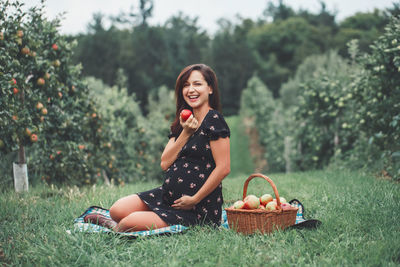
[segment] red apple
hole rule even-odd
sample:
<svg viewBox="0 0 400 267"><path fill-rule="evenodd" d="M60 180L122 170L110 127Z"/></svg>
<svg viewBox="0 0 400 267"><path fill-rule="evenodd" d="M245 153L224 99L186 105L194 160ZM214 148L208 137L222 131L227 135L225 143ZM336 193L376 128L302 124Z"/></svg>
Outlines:
<svg viewBox="0 0 400 267"><path fill-rule="evenodd" d="M192 115L192 112L190 110L186 109L182 110L180 115L181 115L182 120L185 121Z"/></svg>
<svg viewBox="0 0 400 267"><path fill-rule="evenodd" d="M289 203L281 203L282 210L287 210L293 208Z"/></svg>
<svg viewBox="0 0 400 267"><path fill-rule="evenodd" d="M42 86L45 84L45 80L42 78L38 78L37 83L37 85Z"/></svg>
<svg viewBox="0 0 400 267"><path fill-rule="evenodd" d="M30 53L30 49L28 47L24 47L21 49L21 53L24 55L28 55Z"/></svg>
<svg viewBox="0 0 400 267"><path fill-rule="evenodd" d="M16 88L13 88L13 91L14 95L18 94L19 92L20 91Z"/></svg>
<svg viewBox="0 0 400 267"><path fill-rule="evenodd" d="M58 45L54 43L52 46L52 49L56 51L57 49L58 51Z"/></svg>
<svg viewBox="0 0 400 267"><path fill-rule="evenodd" d="M267 211L272 211L277 209L277 203L273 201L272 201L268 203L267 203L266 207L265 207Z"/></svg>
<svg viewBox="0 0 400 267"><path fill-rule="evenodd" d="M259 207L260 203L259 198L254 195L248 195L244 200L244 204L243 208L246 209L257 209Z"/></svg>
<svg viewBox="0 0 400 267"><path fill-rule="evenodd" d="M36 106L37 109L42 109L43 108L43 104L40 102L38 102Z"/></svg>
<svg viewBox="0 0 400 267"><path fill-rule="evenodd" d="M43 115L47 115L48 114L48 110L45 108L43 108L42 111L41 111Z"/></svg>
<svg viewBox="0 0 400 267"><path fill-rule="evenodd" d="M36 134L32 134L30 137L30 140L33 142L37 142L38 140L38 136Z"/></svg>
<svg viewBox="0 0 400 267"><path fill-rule="evenodd" d="M267 203L273 200L273 197L269 194L265 194L261 196L260 199L260 203L265 206Z"/></svg>
<svg viewBox="0 0 400 267"><path fill-rule="evenodd" d="M244 205L244 202L241 200L236 201L233 205L233 208L236 209L242 209Z"/></svg>

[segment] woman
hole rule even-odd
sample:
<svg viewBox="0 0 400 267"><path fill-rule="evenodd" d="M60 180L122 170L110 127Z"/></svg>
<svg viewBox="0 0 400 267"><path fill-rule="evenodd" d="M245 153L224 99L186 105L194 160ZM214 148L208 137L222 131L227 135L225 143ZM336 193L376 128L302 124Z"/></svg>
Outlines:
<svg viewBox="0 0 400 267"><path fill-rule="evenodd" d="M176 103L176 118L172 124L168 142L161 156L161 167L164 171L164 183L158 188L124 197L115 202L110 209L111 221L100 215L89 215L85 217L85 222L93 222L113 229L117 231L137 231L160 228L175 224L190 225L203 224L220 225L223 200L222 193L222 180L230 173L230 130L223 117L219 112L220 104L217 79L213 70L205 64L196 64L185 67L177 78L175 89ZM193 113L186 121L182 120L180 114L183 109L190 109Z"/></svg>

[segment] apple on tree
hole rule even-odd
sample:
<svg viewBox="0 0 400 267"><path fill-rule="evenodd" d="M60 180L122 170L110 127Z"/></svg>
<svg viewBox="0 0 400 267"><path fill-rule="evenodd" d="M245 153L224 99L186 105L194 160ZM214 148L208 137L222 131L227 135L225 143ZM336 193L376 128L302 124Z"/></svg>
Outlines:
<svg viewBox="0 0 400 267"><path fill-rule="evenodd" d="M33 143L38 141L38 136L36 134L32 134L30 137L31 142L33 142Z"/></svg>

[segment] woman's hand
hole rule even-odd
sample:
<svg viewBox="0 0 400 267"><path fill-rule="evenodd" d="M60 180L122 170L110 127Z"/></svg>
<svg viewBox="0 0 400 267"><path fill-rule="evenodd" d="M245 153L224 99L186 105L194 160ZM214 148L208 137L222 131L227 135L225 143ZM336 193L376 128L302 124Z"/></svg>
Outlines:
<svg viewBox="0 0 400 267"><path fill-rule="evenodd" d="M198 120L192 115L185 121L183 121L181 116L179 116L180 120L180 123L184 131L185 131L190 135L191 135L198 129L199 125Z"/></svg>
<svg viewBox="0 0 400 267"><path fill-rule="evenodd" d="M195 198L192 196L185 195L180 198L174 201L174 204L170 205L174 208L177 209L188 210L193 209L196 204L197 204Z"/></svg>

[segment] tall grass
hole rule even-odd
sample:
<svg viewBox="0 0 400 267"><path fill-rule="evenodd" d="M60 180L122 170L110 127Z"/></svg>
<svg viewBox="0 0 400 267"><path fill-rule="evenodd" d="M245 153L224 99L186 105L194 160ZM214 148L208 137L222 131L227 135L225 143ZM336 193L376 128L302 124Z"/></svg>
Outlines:
<svg viewBox="0 0 400 267"><path fill-rule="evenodd" d="M324 223L317 230L286 230L267 235L257 234L245 237L230 230L195 227L182 234L167 236L155 236L131 240L113 235L76 233L69 234L65 231L73 228L73 219L80 215L89 205L98 205L108 207L117 199L128 194L152 188L159 184L153 183L130 184L123 187L104 187L68 188L34 187L29 193L18 195L11 191L0 192L0 261L3 265L42 266L124 266L152 266L156 265L169 266L245 266L320 265L396 266L400 265L400 185L386 180L379 180L367 174L342 170L340 171L322 171L288 174L267 174L276 184L281 196L288 199L297 198L305 205L306 217L318 219ZM223 182L226 205L241 197L245 175L227 177ZM273 192L263 179L255 179L249 183L248 192L259 195L265 192Z"/></svg>

